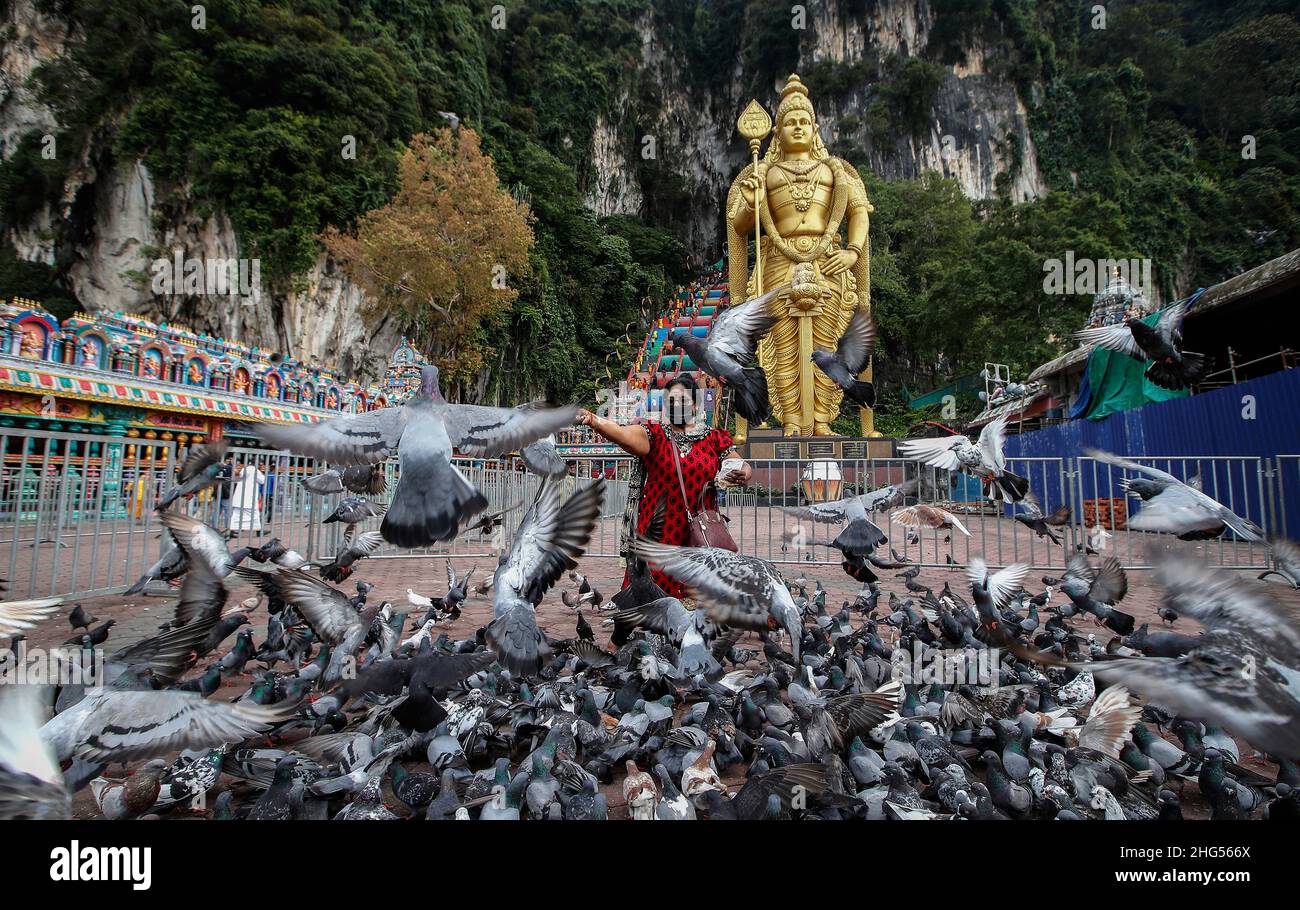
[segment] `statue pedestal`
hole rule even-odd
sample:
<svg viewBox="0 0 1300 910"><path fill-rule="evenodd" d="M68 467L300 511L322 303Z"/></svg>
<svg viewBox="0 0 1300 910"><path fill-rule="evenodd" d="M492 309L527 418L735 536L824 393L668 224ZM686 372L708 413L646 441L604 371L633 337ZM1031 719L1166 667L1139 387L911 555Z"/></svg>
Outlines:
<svg viewBox="0 0 1300 910"><path fill-rule="evenodd" d="M815 437L784 437L780 429L749 428L746 444L738 447L745 460L801 460L828 459L840 462L896 458L894 440L880 437L871 438L831 436Z"/></svg>

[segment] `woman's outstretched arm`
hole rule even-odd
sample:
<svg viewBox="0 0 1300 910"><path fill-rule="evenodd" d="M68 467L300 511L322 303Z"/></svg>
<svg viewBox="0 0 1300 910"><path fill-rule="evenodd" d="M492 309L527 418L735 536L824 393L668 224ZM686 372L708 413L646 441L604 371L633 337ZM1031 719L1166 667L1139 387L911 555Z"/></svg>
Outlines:
<svg viewBox="0 0 1300 910"><path fill-rule="evenodd" d="M614 421L599 417L585 409L580 409L576 421L578 425L586 426L632 455L640 457L647 455L651 449L648 435L644 427L636 424L621 425Z"/></svg>

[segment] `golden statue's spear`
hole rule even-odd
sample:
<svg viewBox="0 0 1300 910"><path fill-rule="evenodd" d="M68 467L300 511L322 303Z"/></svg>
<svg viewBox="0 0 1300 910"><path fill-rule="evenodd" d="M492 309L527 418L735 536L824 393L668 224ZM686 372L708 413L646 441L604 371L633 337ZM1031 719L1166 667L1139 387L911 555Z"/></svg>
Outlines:
<svg viewBox="0 0 1300 910"><path fill-rule="evenodd" d="M772 119L761 105L754 99L749 104L739 117L737 124L739 134L748 141L753 163L753 176L757 178L759 174L759 153L761 142L770 134L773 124ZM758 201L760 192L756 187L754 212L755 222L755 296L763 294L763 285L761 251L761 230Z"/></svg>

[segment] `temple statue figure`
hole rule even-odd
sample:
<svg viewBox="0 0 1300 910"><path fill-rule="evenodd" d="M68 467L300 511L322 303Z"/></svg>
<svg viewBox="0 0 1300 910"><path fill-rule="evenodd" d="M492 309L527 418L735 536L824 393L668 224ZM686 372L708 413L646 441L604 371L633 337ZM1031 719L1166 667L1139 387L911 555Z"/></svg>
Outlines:
<svg viewBox="0 0 1300 910"><path fill-rule="evenodd" d="M869 212L873 211L862 179L850 164L829 154L819 137L814 110L806 88L797 75L791 75L782 91L771 140L761 160L746 166L732 183L727 200L730 295L736 304L788 283L793 292L785 296L786 314L759 345L759 362L767 374L773 414L787 436L832 436L830 425L838 414L844 392L810 362L812 349L833 350L855 308L869 306ZM755 208L761 232L761 288L748 267L748 242L755 232ZM874 435L870 410L862 409L863 435ZM842 225L846 238L842 245L839 236ZM750 141L757 156L757 142Z"/></svg>

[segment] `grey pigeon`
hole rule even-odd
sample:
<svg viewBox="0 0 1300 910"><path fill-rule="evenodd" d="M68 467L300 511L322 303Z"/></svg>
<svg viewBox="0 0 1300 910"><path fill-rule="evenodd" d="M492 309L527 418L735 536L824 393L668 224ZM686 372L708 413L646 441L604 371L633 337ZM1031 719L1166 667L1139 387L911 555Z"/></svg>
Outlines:
<svg viewBox="0 0 1300 910"><path fill-rule="evenodd" d="M158 502L155 508L160 511L165 510L175 500L182 497L191 497L222 482L224 474L223 462L227 454L228 444L227 440L219 440L215 442L192 446L189 451L180 471L180 483L165 494Z"/></svg>
<svg viewBox="0 0 1300 910"><path fill-rule="evenodd" d="M759 342L781 318L783 308L777 303L777 297L789 289L788 284L768 292L757 298L724 310L713 321L711 331L705 339L688 334L674 340L685 351L702 371L724 382L733 389L736 413L753 423L760 424L771 414L766 375L756 361L756 351Z"/></svg>
<svg viewBox="0 0 1300 910"><path fill-rule="evenodd" d="M502 555L494 577L494 619L486 629L488 643L503 663L515 673L535 673L551 650L536 623L535 607L565 571L576 567L578 558L584 552L600 513L605 487L604 479L599 480L565 499L560 485L549 481L536 502L529 510L515 535L509 552Z"/></svg>
<svg viewBox="0 0 1300 910"><path fill-rule="evenodd" d="M337 494L346 491L358 494L378 495L383 493L387 487L385 471L382 464L374 464L331 468L320 474L302 480L302 485L311 492L321 495Z"/></svg>
<svg viewBox="0 0 1300 910"><path fill-rule="evenodd" d="M822 350L814 350L810 358L850 399L861 407L873 407L876 400L875 390L871 382L856 378L869 364L876 342L876 327L870 311L857 308L850 319L834 353Z"/></svg>
<svg viewBox="0 0 1300 910"><path fill-rule="evenodd" d="M339 465L372 465L383 461L396 450L400 458L400 476L381 529L385 541L408 549L454 538L462 522L487 508L487 498L472 486L450 461L454 448L471 457L499 457L572 424L577 412L575 407L548 408L534 402L512 409L449 403L440 394L438 368L426 365L421 372L421 386L404 405L304 426L263 425L258 430L264 441Z"/></svg>
<svg viewBox="0 0 1300 910"><path fill-rule="evenodd" d="M1006 503L1017 502L1023 499L1029 491L1029 480L1007 470L1003 449L1005 441L1006 416L1002 415L986 424L981 431L978 442L973 443L966 436L958 434L943 437L905 440L898 444L899 454L945 471L964 471L991 485L990 499L996 491Z"/></svg>
<svg viewBox="0 0 1300 910"><path fill-rule="evenodd" d="M1197 488L1181 481L1170 474L1097 449L1086 449L1085 454L1094 459L1143 475L1120 480L1120 487L1127 492L1139 496L1144 503L1137 515L1128 517L1128 530L1151 531L1174 534L1184 541L1217 538L1230 528L1241 539L1254 542L1264 540L1263 531L1257 524L1236 514Z"/></svg>
<svg viewBox="0 0 1300 910"><path fill-rule="evenodd" d="M701 603L707 604L710 616L718 623L742 629L768 630L770 620L790 635L792 653L796 664L800 659L802 624L800 614L784 581L774 566L764 560L718 548L677 547L638 539L633 545L632 553L691 590Z"/></svg>

